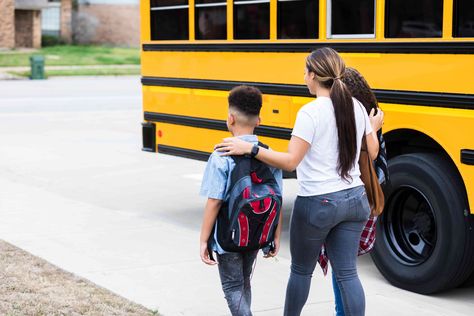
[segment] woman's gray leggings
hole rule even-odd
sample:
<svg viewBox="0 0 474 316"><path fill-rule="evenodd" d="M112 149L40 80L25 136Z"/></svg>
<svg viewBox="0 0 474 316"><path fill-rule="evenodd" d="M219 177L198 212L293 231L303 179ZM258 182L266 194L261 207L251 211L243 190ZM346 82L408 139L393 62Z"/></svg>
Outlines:
<svg viewBox="0 0 474 316"><path fill-rule="evenodd" d="M310 287L312 274L315 268L322 244L326 242L327 252L340 289L346 316L362 316L365 312L365 299L364 292L357 273L356 261L360 236L365 223L368 219L370 212L364 186L358 187L321 195L304 197L298 196L295 203L291 219L290 230L291 272L287 288L284 315L289 316L299 315L307 299Z"/></svg>

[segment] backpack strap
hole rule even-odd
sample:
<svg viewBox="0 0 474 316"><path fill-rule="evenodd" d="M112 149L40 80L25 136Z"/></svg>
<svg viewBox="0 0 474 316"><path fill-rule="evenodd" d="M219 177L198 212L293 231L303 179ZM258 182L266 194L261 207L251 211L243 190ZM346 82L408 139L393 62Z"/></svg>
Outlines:
<svg viewBox="0 0 474 316"><path fill-rule="evenodd" d="M269 149L269 146L263 143L262 144L259 140L258 145L258 146L262 147L266 149Z"/></svg>
<svg viewBox="0 0 474 316"><path fill-rule="evenodd" d="M232 156L228 156L232 158L235 164L237 164L244 159L245 159L249 158L245 155L230 155Z"/></svg>

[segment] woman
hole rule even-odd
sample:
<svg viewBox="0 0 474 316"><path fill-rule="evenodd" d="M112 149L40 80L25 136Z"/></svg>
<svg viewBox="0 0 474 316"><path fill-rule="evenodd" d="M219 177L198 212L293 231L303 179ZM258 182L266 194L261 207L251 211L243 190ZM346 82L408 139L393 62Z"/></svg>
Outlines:
<svg viewBox="0 0 474 316"><path fill-rule="evenodd" d="M369 85L365 79L356 69L347 67L342 80L354 98L361 102L368 114L369 113L374 113L378 107L378 103L376 98ZM379 183L383 185L389 178L386 155L385 143L383 138L381 128L377 132L379 144L379 152L375 162L376 170L379 181ZM368 253L373 248L375 240L375 228L377 217L370 217L370 220L366 224L365 228L366 232L370 232L368 236L361 237L358 254L360 255ZM345 316L341 295L334 272L332 274L336 308L336 316Z"/></svg>
<svg viewBox="0 0 474 316"><path fill-rule="evenodd" d="M297 177L300 187L291 218L290 230L291 272L287 288L284 315L299 315L307 299L312 276L322 244L326 243L328 253L340 290L346 315L363 315L365 311L365 299L363 289L357 274L356 259L359 240L361 232L370 212L358 165L358 158L362 141L362 137L366 137L369 154L374 160L378 152L378 143L376 135L372 130L377 130L382 121L382 112L373 118L374 127L362 106L353 98L341 79L345 71L344 62L337 52L330 48L322 48L313 52L307 57L304 78L310 93L318 97L299 110L287 152L279 152L268 150L234 138L228 138L216 146L225 155L236 155L249 154L272 166L289 171L297 170Z"/></svg>

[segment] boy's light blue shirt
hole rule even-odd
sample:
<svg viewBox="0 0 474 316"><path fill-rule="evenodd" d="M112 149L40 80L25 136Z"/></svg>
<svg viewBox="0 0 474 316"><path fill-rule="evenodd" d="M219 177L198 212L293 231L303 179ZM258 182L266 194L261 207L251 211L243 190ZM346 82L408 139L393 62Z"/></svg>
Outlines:
<svg viewBox="0 0 474 316"><path fill-rule="evenodd" d="M221 153L214 151L209 158L204 173L201 186L200 195L209 198L222 200L224 201L228 199L231 179L231 172L235 166L235 162L231 157L225 156L221 156ZM282 173L281 169L278 169L270 167L270 168L282 193ZM254 144L258 144L258 139L256 135L243 135L237 137L243 140ZM214 250L221 254L226 252L216 243L215 244Z"/></svg>

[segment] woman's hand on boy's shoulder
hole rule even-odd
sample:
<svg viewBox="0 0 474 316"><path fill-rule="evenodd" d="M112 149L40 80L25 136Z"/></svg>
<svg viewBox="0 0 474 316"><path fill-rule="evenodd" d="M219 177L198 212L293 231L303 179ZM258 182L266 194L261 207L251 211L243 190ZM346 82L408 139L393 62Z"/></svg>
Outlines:
<svg viewBox="0 0 474 316"><path fill-rule="evenodd" d="M215 145L214 149L219 152L220 152L222 156L241 155L250 154L253 146L253 144L245 141L237 137L230 137L224 139L222 143Z"/></svg>
<svg viewBox="0 0 474 316"><path fill-rule="evenodd" d="M215 261L210 259L209 253L208 246L207 242L201 242L200 247L200 255L201 259L205 264L210 265L215 265L218 263Z"/></svg>

